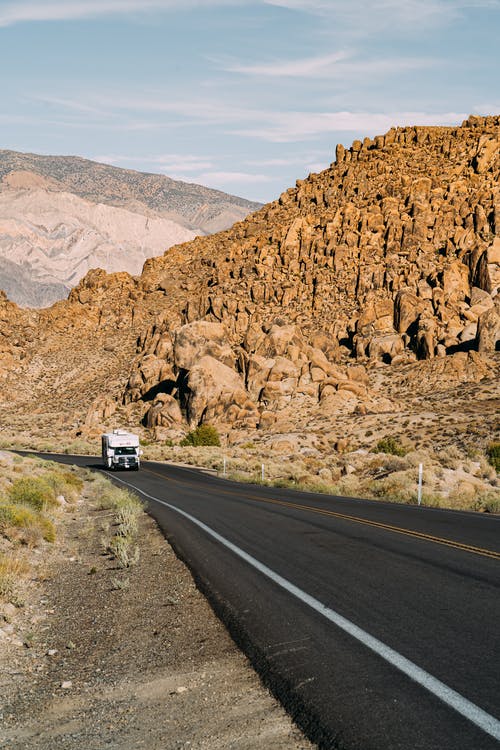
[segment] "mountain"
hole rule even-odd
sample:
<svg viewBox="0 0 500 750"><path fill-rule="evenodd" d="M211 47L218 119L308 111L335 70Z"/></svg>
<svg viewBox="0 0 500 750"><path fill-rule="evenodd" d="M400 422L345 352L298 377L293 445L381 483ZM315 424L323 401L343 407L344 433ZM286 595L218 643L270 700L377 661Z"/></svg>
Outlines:
<svg viewBox="0 0 500 750"><path fill-rule="evenodd" d="M346 440L365 446L373 429L394 432L428 422L425 439L436 445L485 443L492 435L491 415L498 406L498 342L500 335L500 201L500 117L471 117L458 128L405 127L337 149L335 162L324 172L312 175L228 230L173 247L165 255L147 260L140 277L91 270L64 300L48 310L22 311L4 297L0 302L0 418L9 430L20 431L27 424L34 435L96 436L105 426L143 424L154 439L176 439L198 423L215 422L231 443L251 439L298 445L306 434L312 451L327 451Z"/></svg>
<svg viewBox="0 0 500 750"><path fill-rule="evenodd" d="M107 271L124 270L132 274L139 274L145 259L162 253L172 245L227 228L261 205L200 186L175 181L162 175L146 174L117 168L76 157L43 156L0 150L0 257L7 262L0 271L0 285L14 301L26 306L45 306L63 298L90 268L100 267ZM18 267L13 276L12 264Z"/></svg>

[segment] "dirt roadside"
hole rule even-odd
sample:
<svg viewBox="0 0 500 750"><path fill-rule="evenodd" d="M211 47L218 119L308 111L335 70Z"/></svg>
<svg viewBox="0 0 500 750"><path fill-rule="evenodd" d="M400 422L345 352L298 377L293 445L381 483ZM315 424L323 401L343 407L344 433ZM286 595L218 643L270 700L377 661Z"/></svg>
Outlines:
<svg viewBox="0 0 500 750"><path fill-rule="evenodd" d="M0 747L12 750L100 750L106 748L164 750L179 748L249 750L259 748L297 750L314 748L263 685L194 584L193 579L149 516L142 514L139 526L140 559L135 566L122 570L103 552L102 529L108 521L105 511L94 508L85 499L65 514L58 541L49 558L43 582L30 583L22 609L0 603Z"/></svg>

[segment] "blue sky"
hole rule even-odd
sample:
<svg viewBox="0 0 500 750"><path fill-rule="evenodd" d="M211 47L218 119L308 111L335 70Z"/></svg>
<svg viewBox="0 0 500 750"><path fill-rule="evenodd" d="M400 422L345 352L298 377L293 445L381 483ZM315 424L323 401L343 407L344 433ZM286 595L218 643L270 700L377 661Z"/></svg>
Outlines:
<svg viewBox="0 0 500 750"><path fill-rule="evenodd" d="M198 183L263 202L271 200L312 171L320 171L334 159L335 145L386 132L394 124L458 124L469 114L500 114L500 0L48 0L0 0L0 148L55 154L75 154L124 167L166 174L174 178Z"/></svg>

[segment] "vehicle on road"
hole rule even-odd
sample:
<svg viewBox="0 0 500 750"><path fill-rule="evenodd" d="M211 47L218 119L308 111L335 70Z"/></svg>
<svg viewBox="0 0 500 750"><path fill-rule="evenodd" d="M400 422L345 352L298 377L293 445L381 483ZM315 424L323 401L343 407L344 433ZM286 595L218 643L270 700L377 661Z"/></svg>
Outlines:
<svg viewBox="0 0 500 750"><path fill-rule="evenodd" d="M116 429L112 432L101 435L102 449L102 456L103 464L109 469L128 469L138 471L140 467L140 457L142 453L140 446L138 435L132 434L120 429Z"/></svg>

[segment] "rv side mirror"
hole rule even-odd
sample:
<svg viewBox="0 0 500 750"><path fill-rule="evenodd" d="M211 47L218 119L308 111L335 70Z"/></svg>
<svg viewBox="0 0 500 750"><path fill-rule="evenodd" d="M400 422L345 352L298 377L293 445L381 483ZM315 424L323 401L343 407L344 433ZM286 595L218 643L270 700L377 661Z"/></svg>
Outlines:
<svg viewBox="0 0 500 750"><path fill-rule="evenodd" d="M114 453L113 454L113 450L109 449L106 452L107 457L113 457Z"/></svg>
<svg viewBox="0 0 500 750"><path fill-rule="evenodd" d="M142 456L143 454L143 450L141 449L139 449L139 456Z"/></svg>

